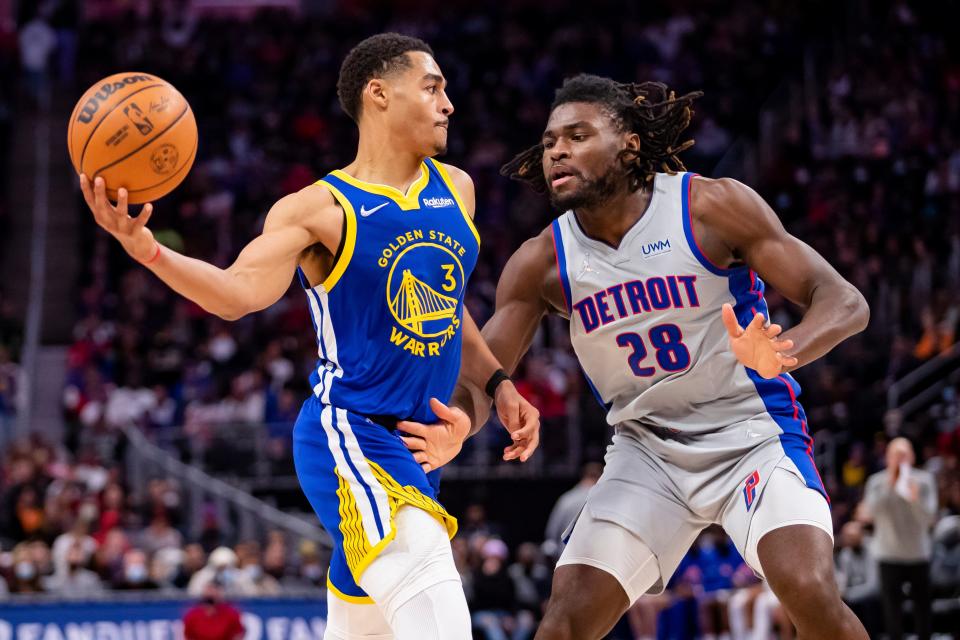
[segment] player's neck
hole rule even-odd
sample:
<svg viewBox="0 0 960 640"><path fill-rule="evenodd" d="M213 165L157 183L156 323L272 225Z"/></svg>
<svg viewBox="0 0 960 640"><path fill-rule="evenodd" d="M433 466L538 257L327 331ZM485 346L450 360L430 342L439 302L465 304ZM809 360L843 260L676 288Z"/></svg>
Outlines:
<svg viewBox="0 0 960 640"><path fill-rule="evenodd" d="M420 177L420 170L424 157L417 153L398 151L398 146L385 142L381 136L366 135L361 131L357 154L353 162L344 168L345 172L361 181L390 186L404 192Z"/></svg>
<svg viewBox="0 0 960 640"><path fill-rule="evenodd" d="M583 231L590 237L617 249L623 238L630 229L646 214L651 197L651 190L645 186L635 191L624 190L594 206L577 208L574 212Z"/></svg>

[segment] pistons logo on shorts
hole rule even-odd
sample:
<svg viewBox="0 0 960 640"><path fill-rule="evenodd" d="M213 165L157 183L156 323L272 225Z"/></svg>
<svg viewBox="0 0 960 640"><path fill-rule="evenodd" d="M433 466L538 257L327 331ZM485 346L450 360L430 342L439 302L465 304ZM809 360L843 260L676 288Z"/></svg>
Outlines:
<svg viewBox="0 0 960 640"><path fill-rule="evenodd" d="M745 500L746 508L749 511L755 501L757 489L760 479L758 471L754 471L746 480L743 492Z"/></svg>

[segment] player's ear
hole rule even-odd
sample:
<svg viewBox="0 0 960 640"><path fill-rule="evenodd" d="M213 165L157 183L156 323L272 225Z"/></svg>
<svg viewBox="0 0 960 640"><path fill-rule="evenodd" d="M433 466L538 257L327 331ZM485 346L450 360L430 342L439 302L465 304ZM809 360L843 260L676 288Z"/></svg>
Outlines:
<svg viewBox="0 0 960 640"><path fill-rule="evenodd" d="M635 153L639 152L641 143L640 137L637 133L632 132L625 134L625 150Z"/></svg>
<svg viewBox="0 0 960 640"><path fill-rule="evenodd" d="M384 110L387 106L389 100L387 95L386 86L382 79L376 78L372 78L367 84L364 90L365 95L377 109Z"/></svg>

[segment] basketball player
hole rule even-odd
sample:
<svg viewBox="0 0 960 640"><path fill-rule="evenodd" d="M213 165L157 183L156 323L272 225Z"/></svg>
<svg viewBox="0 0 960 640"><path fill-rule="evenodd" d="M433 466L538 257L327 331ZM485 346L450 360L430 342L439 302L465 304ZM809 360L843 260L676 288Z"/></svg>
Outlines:
<svg viewBox="0 0 960 640"><path fill-rule="evenodd" d="M457 522L437 501L437 473L428 473L453 458L472 426L463 410L447 405L464 361L460 383L469 389L490 391L513 440L503 457L526 460L537 445L538 415L504 376L463 304L466 283L477 258L480 240L473 224L474 187L466 173L431 158L445 152L452 105L445 92L446 82L427 43L397 34L379 34L359 43L342 62L337 91L344 110L359 126L359 147L353 163L273 205L260 235L247 245L232 266L224 270L159 246L146 226L153 208L148 204L136 219L127 215L127 194L121 188L116 207L107 201L103 179L81 177L82 192L98 223L120 241L126 251L182 295L224 319L233 320L271 305L283 295L296 272L305 291L318 338L319 361L310 378L313 393L304 404L294 430L294 459L303 490L336 544L328 577L327 640L466 640L472 636L469 614L449 543ZM420 423L439 421L440 428L427 429L401 421L408 418ZM408 431L410 436L398 435L398 423Z"/></svg>
<svg viewBox="0 0 960 640"><path fill-rule="evenodd" d="M767 580L796 625L801 639L867 639L863 626L841 600L832 569L832 525L827 495L814 464L806 416L797 401L800 388L788 372L814 360L866 326L869 311L863 297L811 248L786 232L774 213L754 191L735 180L702 178L686 172L677 155L693 143L677 141L689 122L696 93L677 98L660 83L624 84L583 74L567 81L557 93L541 143L516 157L502 172L549 194L554 209L564 212L541 234L523 244L507 263L498 285L496 311L482 332L495 355L511 371L527 349L544 313L556 313L569 318L572 343L591 386L615 430L603 474L567 536L538 640L600 639L640 595L660 592L701 530L714 523L721 524L751 567ZM801 322L787 332L768 322L764 280L806 311ZM485 403L477 402L472 411L479 424Z"/></svg>

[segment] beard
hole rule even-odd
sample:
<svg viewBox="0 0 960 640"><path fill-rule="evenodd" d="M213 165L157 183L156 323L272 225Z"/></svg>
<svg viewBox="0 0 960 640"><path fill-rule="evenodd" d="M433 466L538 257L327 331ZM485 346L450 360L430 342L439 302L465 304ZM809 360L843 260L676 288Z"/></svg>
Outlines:
<svg viewBox="0 0 960 640"><path fill-rule="evenodd" d="M614 165L598 177L589 181L577 175L582 184L578 188L568 193L558 194L548 184L550 201L553 208L559 211L565 211L586 208L593 208L612 198L621 188L625 173L622 169L618 169L617 165Z"/></svg>

